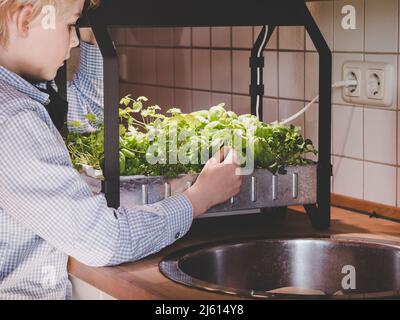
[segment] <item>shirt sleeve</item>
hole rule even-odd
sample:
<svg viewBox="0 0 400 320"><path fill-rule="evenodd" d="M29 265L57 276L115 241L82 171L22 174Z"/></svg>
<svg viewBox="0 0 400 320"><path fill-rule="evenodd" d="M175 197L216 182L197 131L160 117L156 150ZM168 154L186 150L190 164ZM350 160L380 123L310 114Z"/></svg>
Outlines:
<svg viewBox="0 0 400 320"><path fill-rule="evenodd" d="M137 260L160 250L185 234L191 226L193 210L191 203L184 195L176 195L158 203L130 208L119 207L118 209L108 208L104 194L95 195L76 170L72 166L66 147L51 131L45 122L38 117L36 111L26 110L18 113L7 120L0 127L0 174L1 180L0 203L5 213L10 215L26 227L61 251L90 266L101 266L116 265L124 262Z"/></svg>
<svg viewBox="0 0 400 320"><path fill-rule="evenodd" d="M72 80L67 83L67 100L69 104L67 120L69 122L79 121L83 125L82 129L77 129L70 125L68 125L68 129L73 132L89 132L96 129L96 125L92 126L84 116L87 114L95 114L99 123L103 122L104 116L104 100L103 63L103 59L99 47L95 44L91 44L81 41L80 50L80 61L78 70L74 75Z"/></svg>

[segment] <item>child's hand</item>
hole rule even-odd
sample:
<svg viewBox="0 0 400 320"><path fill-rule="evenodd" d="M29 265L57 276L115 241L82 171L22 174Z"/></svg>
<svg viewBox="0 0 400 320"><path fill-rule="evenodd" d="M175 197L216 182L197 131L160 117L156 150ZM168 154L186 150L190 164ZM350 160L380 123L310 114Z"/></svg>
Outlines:
<svg viewBox="0 0 400 320"><path fill-rule="evenodd" d="M80 28L79 31L80 35L80 39L85 42L91 44L97 44L97 42L95 38L94 34L91 28Z"/></svg>
<svg viewBox="0 0 400 320"><path fill-rule="evenodd" d="M184 192L184 194L191 202L193 206L193 219L198 217L212 207L220 203L222 203L239 193L242 180L242 175L236 175L236 170L240 167L236 150L225 148L218 152L210 159L208 161L197 179L194 185ZM223 155L227 153L225 160Z"/></svg>

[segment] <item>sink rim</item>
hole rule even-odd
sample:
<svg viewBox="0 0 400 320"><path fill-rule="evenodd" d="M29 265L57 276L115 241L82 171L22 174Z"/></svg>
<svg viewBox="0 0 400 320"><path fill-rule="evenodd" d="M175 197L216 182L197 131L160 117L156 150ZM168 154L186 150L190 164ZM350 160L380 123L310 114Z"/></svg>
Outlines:
<svg viewBox="0 0 400 320"><path fill-rule="evenodd" d="M304 240L308 241L312 240L343 244L356 244L378 249L385 249L392 248L400 250L400 242L382 239L357 237L340 234L336 235L294 236L267 236L263 237L257 236L242 237L202 243L175 250L163 258L159 264L159 271L167 278L177 283L193 289L198 289L212 293L226 294L238 297L250 299L300 299L304 300L313 299L328 300L359 299L382 299L387 298L396 299L400 299L400 290L382 292L368 293L368 297L365 297L366 293L345 294L341 295L325 294L315 294L275 293L267 291L259 291L236 288L232 288L198 279L185 273L179 266L179 262L203 251L216 250L220 247L231 245L238 245L250 242Z"/></svg>

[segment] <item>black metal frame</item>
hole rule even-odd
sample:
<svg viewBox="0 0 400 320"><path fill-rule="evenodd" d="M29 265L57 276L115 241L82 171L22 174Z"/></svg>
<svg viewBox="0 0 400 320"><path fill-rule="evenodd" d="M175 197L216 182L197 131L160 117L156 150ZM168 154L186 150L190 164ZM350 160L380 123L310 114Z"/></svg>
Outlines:
<svg viewBox="0 0 400 320"><path fill-rule="evenodd" d="M103 187L109 206L116 208L120 205L119 164L119 120L118 116L119 96L119 70L116 50L109 33L109 27L188 27L211 26L264 26L256 42L250 59L251 75L252 82L250 86L251 102L251 110L253 114L257 113L257 97L259 98L258 115L262 120L262 98L264 91L264 86L262 82L257 84L257 68L262 71L264 64L264 57L257 56L258 48L264 49L276 26L301 26L305 27L319 54L319 159L317 167L317 204L304 206L311 219L313 226L319 229L327 229L330 224L330 178L332 174L331 153L331 76L332 54L321 33L303 0L249 0L243 1L221 0L203 0L199 1L185 0L148 0L144 1L122 0L103 0L101 7L92 11L87 11L80 22L80 26L91 26L93 30L104 59L104 87L105 155L104 182ZM267 41L263 44L266 35Z"/></svg>

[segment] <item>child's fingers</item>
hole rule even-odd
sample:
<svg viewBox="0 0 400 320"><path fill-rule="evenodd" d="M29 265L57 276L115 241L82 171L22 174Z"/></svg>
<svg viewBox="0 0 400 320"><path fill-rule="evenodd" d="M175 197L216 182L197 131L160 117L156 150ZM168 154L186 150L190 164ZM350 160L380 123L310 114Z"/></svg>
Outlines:
<svg viewBox="0 0 400 320"><path fill-rule="evenodd" d="M213 164L217 164L223 162L225 158L225 156L229 153L229 149L231 149L227 147L223 147L217 151L213 156L213 157L209 159L207 163Z"/></svg>
<svg viewBox="0 0 400 320"><path fill-rule="evenodd" d="M238 155L235 149L231 148L229 148L229 151L224 160L223 163L228 164L233 164L240 165L240 160Z"/></svg>

